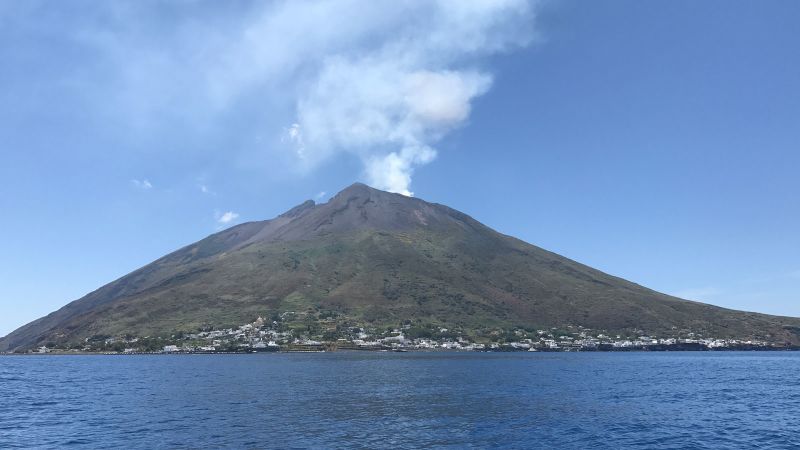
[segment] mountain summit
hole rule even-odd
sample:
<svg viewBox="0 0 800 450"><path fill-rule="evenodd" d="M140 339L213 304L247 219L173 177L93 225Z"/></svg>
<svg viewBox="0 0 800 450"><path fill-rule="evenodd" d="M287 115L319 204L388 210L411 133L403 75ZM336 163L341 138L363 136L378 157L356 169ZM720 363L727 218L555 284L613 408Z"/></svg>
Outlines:
<svg viewBox="0 0 800 450"><path fill-rule="evenodd" d="M346 318L350 324L385 326L407 321L453 327L477 334L499 329L583 327L598 330L666 335L680 331L719 337L760 339L775 342L800 343L800 319L735 311L671 297L599 271L495 231L459 211L415 198L384 192L356 182L321 205L308 200L274 219L240 224L171 253L0 339L0 351L23 350L50 343L58 345L77 343L94 336L154 336L236 325L287 312L321 312Z"/></svg>

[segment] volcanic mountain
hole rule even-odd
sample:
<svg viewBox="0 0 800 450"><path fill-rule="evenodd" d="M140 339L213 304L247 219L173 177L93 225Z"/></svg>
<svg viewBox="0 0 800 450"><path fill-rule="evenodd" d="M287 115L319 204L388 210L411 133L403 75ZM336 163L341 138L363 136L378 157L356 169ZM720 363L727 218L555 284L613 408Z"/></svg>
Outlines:
<svg viewBox="0 0 800 450"><path fill-rule="evenodd" d="M634 330L662 336L682 330L718 337L755 338L776 342L800 343L800 319L729 310L665 295L594 269L493 230L465 214L442 205L353 184L322 205L309 200L271 220L244 223L212 235L165 256L17 330L0 340L0 351L23 350L47 343L78 343L91 336L151 336L241 324L286 311L332 311L359 323L381 326L395 325L404 320L473 330L491 328L579 326L613 332Z"/></svg>

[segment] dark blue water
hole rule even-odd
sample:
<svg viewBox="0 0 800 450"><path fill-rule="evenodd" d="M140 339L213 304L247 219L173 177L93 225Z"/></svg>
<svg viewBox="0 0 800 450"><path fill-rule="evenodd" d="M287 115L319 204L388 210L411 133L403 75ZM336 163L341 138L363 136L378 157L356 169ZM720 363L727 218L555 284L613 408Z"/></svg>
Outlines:
<svg viewBox="0 0 800 450"><path fill-rule="evenodd" d="M536 448L800 448L800 353L749 353L574 353L570 354L364 353L151 356L56 356L0 357L0 447L171 448L374 448L463 447Z"/></svg>

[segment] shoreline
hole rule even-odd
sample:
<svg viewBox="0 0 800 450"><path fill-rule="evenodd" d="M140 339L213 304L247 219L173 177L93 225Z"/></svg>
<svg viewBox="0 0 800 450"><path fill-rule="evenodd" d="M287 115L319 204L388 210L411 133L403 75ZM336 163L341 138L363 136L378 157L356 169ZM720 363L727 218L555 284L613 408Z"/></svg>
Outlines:
<svg viewBox="0 0 800 450"><path fill-rule="evenodd" d="M327 353L437 353L460 354L468 353L475 354L520 354L563 353L701 353L758 352L770 353L781 352L795 352L800 351L800 346L790 348L758 348L674 349L628 349L606 350L578 350L560 351L548 350L526 351L487 351L440 349L413 349L395 350L355 349L321 350L281 350L275 351L205 352L132 352L125 353L113 352L54 351L43 353L0 353L0 357L61 356L181 356L204 355L253 355L276 354L304 354Z"/></svg>

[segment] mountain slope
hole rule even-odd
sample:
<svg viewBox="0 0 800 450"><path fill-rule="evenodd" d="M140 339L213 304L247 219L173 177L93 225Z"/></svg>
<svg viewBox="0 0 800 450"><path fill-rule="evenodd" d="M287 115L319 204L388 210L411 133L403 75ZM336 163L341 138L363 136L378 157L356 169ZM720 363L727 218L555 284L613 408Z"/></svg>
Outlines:
<svg viewBox="0 0 800 450"><path fill-rule="evenodd" d="M395 324L405 319L475 329L490 327L560 327L572 325L605 330L638 330L663 335L682 329L719 337L756 338L777 342L799 343L800 319L734 311L671 297L599 271L495 231L451 208L354 184L323 204L307 201L275 219L238 225L178 250L71 303L49 315L24 326L0 340L0 350L27 349L46 343L77 343L90 336L157 335L245 323L258 316L287 311L331 310L360 322L377 325Z"/></svg>

